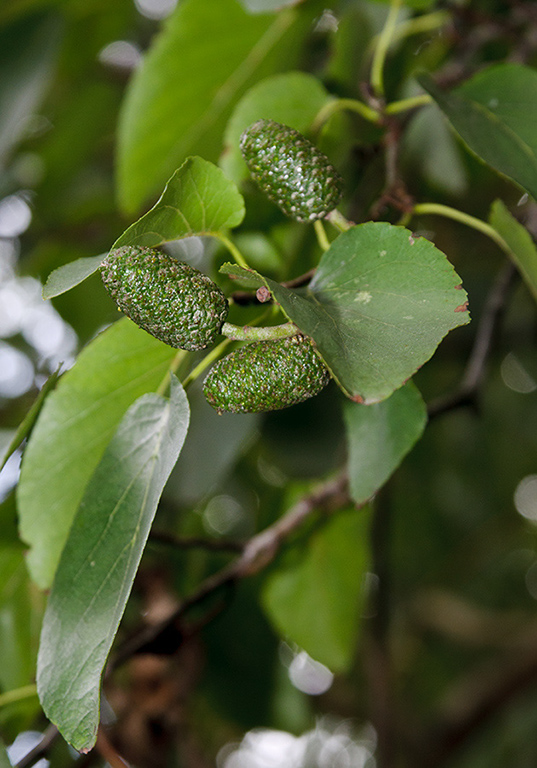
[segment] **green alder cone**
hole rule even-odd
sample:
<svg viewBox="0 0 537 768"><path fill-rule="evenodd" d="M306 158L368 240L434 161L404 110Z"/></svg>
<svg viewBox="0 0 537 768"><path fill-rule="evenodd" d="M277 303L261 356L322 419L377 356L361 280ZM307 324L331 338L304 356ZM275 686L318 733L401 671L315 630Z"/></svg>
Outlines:
<svg viewBox="0 0 537 768"><path fill-rule="evenodd" d="M319 393L330 381L329 371L316 353L310 338L298 335L278 340L255 342L244 346L221 359L210 371L204 382L203 391L207 400L218 412L251 413L277 410L297 404Z"/></svg>
<svg viewBox="0 0 537 768"><path fill-rule="evenodd" d="M219 332L228 315L228 302L219 287L206 275L187 264L180 262L160 251L145 247L125 246L111 252L101 264L101 275L106 288L121 310L140 327L158 339L173 347L191 351L200 350L211 344Z"/></svg>
<svg viewBox="0 0 537 768"><path fill-rule="evenodd" d="M270 120L259 120L243 132L240 144L242 154L254 179L267 196L281 208L285 214L294 219L303 222L311 221L324 217L337 206L343 193L343 180L324 154L301 134L297 131L289 127Z"/></svg>

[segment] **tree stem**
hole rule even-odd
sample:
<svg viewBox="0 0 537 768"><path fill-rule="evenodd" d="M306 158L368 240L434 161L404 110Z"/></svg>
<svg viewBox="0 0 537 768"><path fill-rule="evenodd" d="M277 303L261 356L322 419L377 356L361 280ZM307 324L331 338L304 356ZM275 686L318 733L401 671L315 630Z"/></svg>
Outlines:
<svg viewBox="0 0 537 768"><path fill-rule="evenodd" d="M371 84L374 91L378 96L384 96L384 87L383 74L384 66L388 50L393 38L398 15L402 0L392 0L387 18L383 29L379 37L373 57L371 72Z"/></svg>
<svg viewBox="0 0 537 768"><path fill-rule="evenodd" d="M496 230L486 222L461 211L442 204L432 203L419 203L413 206L412 214L437 214L460 222L484 234L496 243L506 254L510 256L511 250L506 242Z"/></svg>
<svg viewBox="0 0 537 768"><path fill-rule="evenodd" d="M237 246L225 235L221 232L214 232L213 235L223 244L233 257L236 263L240 266L246 269L249 269L249 266Z"/></svg>
<svg viewBox="0 0 537 768"><path fill-rule="evenodd" d="M318 219L314 221L314 227L318 242L323 251L329 250L330 243L327 237L322 221Z"/></svg>
<svg viewBox="0 0 537 768"><path fill-rule="evenodd" d="M381 118L378 112L361 101L349 98L334 99L323 106L316 116L312 124L311 130L314 135L318 133L325 123L335 114L345 110L357 113L366 120L375 124L380 124Z"/></svg>
<svg viewBox="0 0 537 768"><path fill-rule="evenodd" d="M349 221L339 210L335 209L325 216L325 219L342 232L344 232L348 230L354 226L354 222Z"/></svg>

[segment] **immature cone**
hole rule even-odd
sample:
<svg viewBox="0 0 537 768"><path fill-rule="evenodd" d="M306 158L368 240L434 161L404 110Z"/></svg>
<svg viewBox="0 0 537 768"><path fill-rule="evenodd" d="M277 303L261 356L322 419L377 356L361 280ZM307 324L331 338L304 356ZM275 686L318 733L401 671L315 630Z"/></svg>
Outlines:
<svg viewBox="0 0 537 768"><path fill-rule="evenodd" d="M254 179L267 196L281 208L285 214L299 221L311 221L324 217L337 206L343 193L343 180L324 154L301 134L292 128L270 120L259 120L244 131L241 137L240 146L243 156Z"/></svg>
<svg viewBox="0 0 537 768"><path fill-rule="evenodd" d="M179 262L161 251L143 247L125 246L110 252L101 265L101 273L104 285L121 310L141 328L170 346L190 351L203 349L212 343L226 319L228 311L228 302L221 290L209 277L187 264Z"/></svg>
<svg viewBox="0 0 537 768"><path fill-rule="evenodd" d="M254 342L242 347L223 358L211 369L204 382L203 391L207 400L218 412L251 413L277 410L297 404L319 393L330 381L329 371L315 352L310 338L299 335L278 340Z"/></svg>

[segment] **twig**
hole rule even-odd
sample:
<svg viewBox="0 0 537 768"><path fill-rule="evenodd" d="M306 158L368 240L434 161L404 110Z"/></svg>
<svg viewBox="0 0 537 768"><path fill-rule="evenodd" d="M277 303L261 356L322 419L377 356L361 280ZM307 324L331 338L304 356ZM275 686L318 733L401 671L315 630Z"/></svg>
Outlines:
<svg viewBox="0 0 537 768"><path fill-rule="evenodd" d="M103 759L113 768L129 768L129 764L120 756L111 743L103 730L102 725L100 725L98 732L95 747Z"/></svg>
<svg viewBox="0 0 537 768"><path fill-rule="evenodd" d="M487 365L493 346L497 329L505 307L506 298L516 273L515 266L507 262L498 275L491 289L478 325L473 347L460 383L454 392L431 402L428 407L428 416L432 418L464 405L474 405L484 380Z"/></svg>
<svg viewBox="0 0 537 768"><path fill-rule="evenodd" d="M195 548L204 549L210 551L216 551L241 552L244 547L244 543L236 540L224 539L209 539L201 537L178 537L163 531L151 531L149 539L152 542L168 546L179 549L191 549Z"/></svg>
<svg viewBox="0 0 537 768"><path fill-rule="evenodd" d="M16 764L13 768L27 768L48 752L53 743L59 735L58 729L54 725L50 725L44 732L42 738L38 744L20 760Z"/></svg>
<svg viewBox="0 0 537 768"><path fill-rule="evenodd" d="M108 673L118 667L133 655L144 650L156 652L160 644L166 647L159 652L172 653L181 642L186 630L179 625L179 621L187 612L224 587L231 586L239 580L257 574L272 562L284 541L310 516L317 511L333 511L349 503L348 482L346 473L342 472L337 478L324 484L298 502L273 524L247 541L238 557L219 571L207 578L190 597L186 598L172 615L158 624L145 627L121 646L110 663Z"/></svg>
<svg viewBox="0 0 537 768"><path fill-rule="evenodd" d="M391 590L391 551L392 517L388 485L378 494L373 509L373 517L371 533L372 563L373 571L378 579L378 586L372 593L370 630L365 649L365 670L368 681L368 692L371 708L372 723L378 735L377 762L379 768L391 768L394 763L396 736L396 722L394 700L394 678L389 639L392 607Z"/></svg>

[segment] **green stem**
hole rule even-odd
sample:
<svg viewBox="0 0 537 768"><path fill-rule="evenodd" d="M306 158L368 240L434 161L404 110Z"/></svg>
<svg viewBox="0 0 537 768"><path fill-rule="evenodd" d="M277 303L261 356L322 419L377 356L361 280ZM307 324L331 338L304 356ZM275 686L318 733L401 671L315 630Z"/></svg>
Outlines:
<svg viewBox="0 0 537 768"><path fill-rule="evenodd" d="M349 98L342 98L332 100L322 107L317 114L312 124L311 130L315 136L322 127L332 116L338 112L346 110L358 113L361 116L372 123L379 124L381 117L376 111L364 103L358 100Z"/></svg>
<svg viewBox="0 0 537 768"><path fill-rule="evenodd" d="M218 345L207 354L200 362L187 376L182 383L185 389L202 374L204 370L216 360L217 360L230 342L230 339L226 339Z"/></svg>
<svg viewBox="0 0 537 768"><path fill-rule="evenodd" d="M35 684L31 684L29 685L0 694L0 708L19 701L37 696L37 688Z"/></svg>
<svg viewBox="0 0 537 768"><path fill-rule="evenodd" d="M188 353L186 350L178 350L172 361L168 370L159 385L156 391L156 395L164 396L168 390L171 374L177 373L176 372Z"/></svg>
<svg viewBox="0 0 537 768"><path fill-rule="evenodd" d="M246 261L240 251L234 243L225 235L221 232L215 232L211 234L213 234L226 248L231 254L238 265L246 269L250 269Z"/></svg>
<svg viewBox="0 0 537 768"><path fill-rule="evenodd" d="M334 226L342 232L344 232L348 230L354 226L353 222L351 222L343 216L339 210L333 209L325 218Z"/></svg>
<svg viewBox="0 0 537 768"><path fill-rule="evenodd" d="M412 35L437 29L445 25L451 18L450 12L441 10L420 16L401 23L394 32L392 40L399 40Z"/></svg>
<svg viewBox="0 0 537 768"><path fill-rule="evenodd" d="M375 93L379 96L383 96L384 92L383 71L386 58L389 47L392 41L402 0L391 0L390 9L383 29L379 36L373 57L371 72L371 84Z"/></svg>
<svg viewBox="0 0 537 768"><path fill-rule="evenodd" d="M432 97L428 94L421 94L416 96L392 102L386 106L385 111L386 114L395 114L429 104L433 102Z"/></svg>
<svg viewBox="0 0 537 768"><path fill-rule="evenodd" d="M226 322L222 327L221 332L231 340L262 341L279 339L288 337L299 333L297 326L290 322L274 326L264 326L260 327L248 326L239 326Z"/></svg>
<svg viewBox="0 0 537 768"><path fill-rule="evenodd" d="M492 240L507 254L511 254L511 250L507 243L495 229L486 222L461 211L442 204L432 203L419 203L414 206L412 213L415 215L437 214L460 222L484 234Z"/></svg>
<svg viewBox="0 0 537 768"><path fill-rule="evenodd" d="M322 223L320 219L314 220L314 227L316 234L318 242L322 250L325 251L329 249L330 243L327 237L326 232Z"/></svg>

